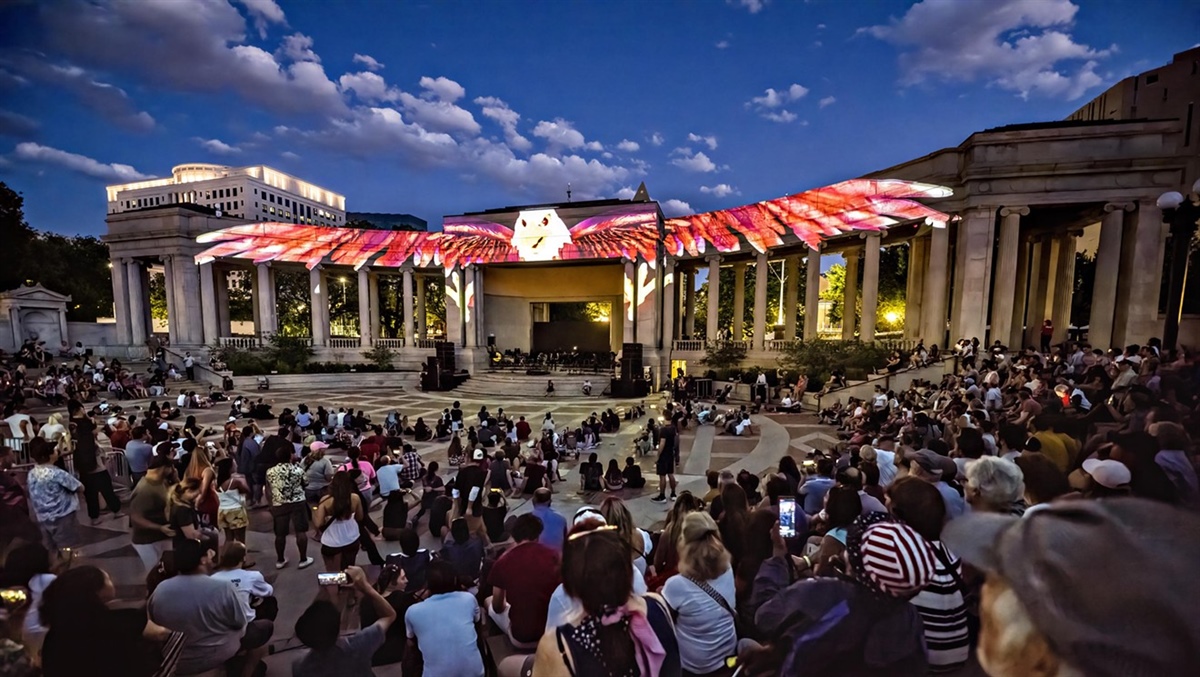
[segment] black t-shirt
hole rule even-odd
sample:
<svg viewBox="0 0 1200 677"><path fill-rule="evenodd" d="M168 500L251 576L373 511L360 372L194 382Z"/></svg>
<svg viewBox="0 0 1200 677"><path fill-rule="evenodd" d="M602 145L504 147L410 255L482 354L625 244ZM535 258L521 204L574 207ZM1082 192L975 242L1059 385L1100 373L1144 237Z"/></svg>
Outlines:
<svg viewBox="0 0 1200 677"><path fill-rule="evenodd" d="M463 419L463 413L461 409L457 408L450 409L450 418L452 422L461 422Z"/></svg>
<svg viewBox="0 0 1200 677"><path fill-rule="evenodd" d="M532 494L537 488L542 488L546 473L546 468L542 465L530 463L525 466L525 474L526 482L523 490L525 494Z"/></svg>
<svg viewBox="0 0 1200 677"><path fill-rule="evenodd" d="M661 428L660 436L661 446L659 457L661 459L669 459L673 461L676 454L678 441L676 429L671 425L666 425Z"/></svg>
<svg viewBox="0 0 1200 677"><path fill-rule="evenodd" d="M447 517L454 504L453 500L450 497L443 494L434 499L430 512L430 530L432 534L438 535L442 527L448 526Z"/></svg>
<svg viewBox="0 0 1200 677"><path fill-rule="evenodd" d="M484 506L482 510L482 519L486 528L488 536L493 543L505 540L505 519L507 515L507 507L502 505L496 507Z"/></svg>
<svg viewBox="0 0 1200 677"><path fill-rule="evenodd" d="M473 464L464 467L459 470L455 484L460 493L459 498L460 512L464 512L470 495L471 489L477 487L481 490L473 503L476 508L482 506L482 490L486 477L486 470L479 465Z"/></svg>
<svg viewBox="0 0 1200 677"><path fill-rule="evenodd" d="M405 492L397 491L389 495L383 511L382 519L384 528L393 529L405 528L407 522L408 506L405 497Z"/></svg>
<svg viewBox="0 0 1200 677"><path fill-rule="evenodd" d="M85 474L93 472L98 469L97 450L95 435L95 424L87 417L70 419L75 426L74 439L75 444L74 459L76 473Z"/></svg>
<svg viewBox="0 0 1200 677"><path fill-rule="evenodd" d="M147 621L145 609L102 610L95 618L49 629L42 650L44 677L106 677L113 675L140 677L154 674L161 660L161 654L153 644L141 637Z"/></svg>
<svg viewBox="0 0 1200 677"><path fill-rule="evenodd" d="M199 516L192 507L184 505L176 505L171 512L169 523L171 528L176 532L173 541L173 547L178 548L180 544L189 539L184 533L183 527L190 526L198 529L200 527Z"/></svg>

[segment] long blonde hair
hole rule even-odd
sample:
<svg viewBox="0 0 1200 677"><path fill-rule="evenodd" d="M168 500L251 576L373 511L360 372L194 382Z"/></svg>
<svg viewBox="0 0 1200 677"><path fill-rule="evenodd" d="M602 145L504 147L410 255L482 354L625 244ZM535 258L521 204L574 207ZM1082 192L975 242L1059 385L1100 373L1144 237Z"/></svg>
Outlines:
<svg viewBox="0 0 1200 677"><path fill-rule="evenodd" d="M678 569L681 574L705 581L716 579L730 567L731 557L722 542L718 526L709 514L701 511L689 513L684 517L678 543L679 555Z"/></svg>
<svg viewBox="0 0 1200 677"><path fill-rule="evenodd" d="M186 504L185 495L188 491L200 491L201 483L198 478L187 478L172 486L167 496L166 511L166 515L169 520L172 513L177 506Z"/></svg>
<svg viewBox="0 0 1200 677"><path fill-rule="evenodd" d="M192 451L189 463L184 474L184 479L195 479L198 481L202 480L206 471L211 471L215 477L216 472L211 460L205 447L199 445Z"/></svg>
<svg viewBox="0 0 1200 677"><path fill-rule="evenodd" d="M640 532L636 529L632 515L621 499L614 496L608 496L601 504L599 509L607 524L616 527L625 541L630 545L634 559L639 556L644 556L645 542Z"/></svg>

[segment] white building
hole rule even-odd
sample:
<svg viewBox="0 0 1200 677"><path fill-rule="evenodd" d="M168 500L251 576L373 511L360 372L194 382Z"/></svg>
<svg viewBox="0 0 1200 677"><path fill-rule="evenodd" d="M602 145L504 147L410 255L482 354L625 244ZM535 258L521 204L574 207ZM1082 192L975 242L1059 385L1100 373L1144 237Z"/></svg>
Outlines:
<svg viewBox="0 0 1200 677"><path fill-rule="evenodd" d="M197 204L219 210L224 216L249 220L342 226L345 222L345 196L330 191L264 165L235 168L217 164L195 163L174 166L171 177L107 186L108 214L173 204Z"/></svg>

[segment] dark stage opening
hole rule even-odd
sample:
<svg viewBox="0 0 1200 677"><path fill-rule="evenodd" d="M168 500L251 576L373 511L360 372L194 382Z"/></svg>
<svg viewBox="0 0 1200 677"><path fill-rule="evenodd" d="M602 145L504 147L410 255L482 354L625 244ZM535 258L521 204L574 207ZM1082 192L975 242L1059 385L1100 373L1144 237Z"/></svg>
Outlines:
<svg viewBox="0 0 1200 677"><path fill-rule="evenodd" d="M533 318L531 344L533 352L560 352L607 353L611 351L610 334L611 302L586 302L536 303L530 305Z"/></svg>

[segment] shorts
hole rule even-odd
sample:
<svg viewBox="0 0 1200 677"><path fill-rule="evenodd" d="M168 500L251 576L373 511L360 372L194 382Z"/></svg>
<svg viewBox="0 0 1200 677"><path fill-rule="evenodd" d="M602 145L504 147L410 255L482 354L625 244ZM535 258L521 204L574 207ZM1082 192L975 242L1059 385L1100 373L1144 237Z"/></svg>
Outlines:
<svg viewBox="0 0 1200 677"><path fill-rule="evenodd" d="M331 558L341 556L348 556L352 558L356 556L360 546L358 541L345 546L338 547L321 544L320 553L325 557Z"/></svg>
<svg viewBox="0 0 1200 677"><path fill-rule="evenodd" d="M463 427L462 421L453 421L451 424L451 429L455 432L461 431Z"/></svg>
<svg viewBox="0 0 1200 677"><path fill-rule="evenodd" d="M674 474L675 470L674 466L673 457L669 456L661 457L656 461L656 473L660 476L665 476Z"/></svg>
<svg viewBox="0 0 1200 677"><path fill-rule="evenodd" d="M289 532L298 533L303 533L307 531L309 526L309 517L311 510L306 502L297 502L278 506L271 506L270 511L273 517L274 534L278 537L286 536Z"/></svg>
<svg viewBox="0 0 1200 677"><path fill-rule="evenodd" d="M217 526L222 529L228 529L232 530L246 528L248 525L248 513L244 507L239 508L219 511L217 515Z"/></svg>

